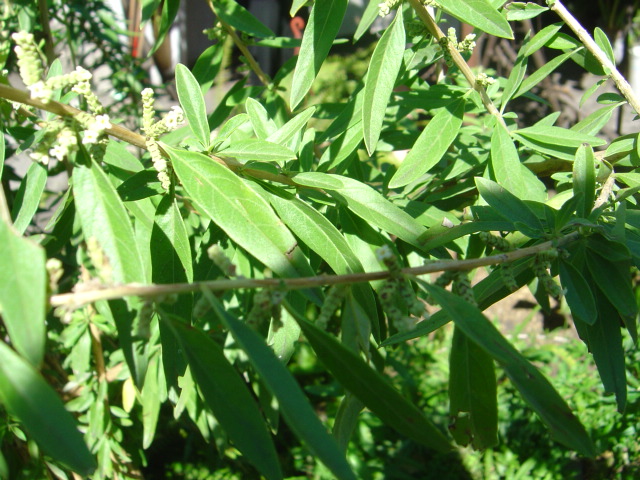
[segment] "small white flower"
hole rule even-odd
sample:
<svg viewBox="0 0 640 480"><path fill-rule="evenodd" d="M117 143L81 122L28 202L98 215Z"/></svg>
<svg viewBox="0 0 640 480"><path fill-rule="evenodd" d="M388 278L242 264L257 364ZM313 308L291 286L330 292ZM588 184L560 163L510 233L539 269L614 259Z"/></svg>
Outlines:
<svg viewBox="0 0 640 480"><path fill-rule="evenodd" d="M95 130L91 129L84 132L84 136L82 142L84 144L93 144L97 142L99 138L99 132Z"/></svg>
<svg viewBox="0 0 640 480"><path fill-rule="evenodd" d="M167 114L164 118L164 123L168 130L174 130L184 121L184 117L183 110L178 106L173 106L171 110Z"/></svg>
<svg viewBox="0 0 640 480"><path fill-rule="evenodd" d="M378 3L379 12L379 16L383 17L387 16L390 12L390 9L386 2L384 2L379 4Z"/></svg>
<svg viewBox="0 0 640 480"><path fill-rule="evenodd" d="M52 91L46 87L45 82L39 81L27 87L29 89L31 98L35 99L39 99L45 102L49 101L52 95Z"/></svg>
<svg viewBox="0 0 640 480"><path fill-rule="evenodd" d="M112 124L111 125L109 117L106 113L102 115L97 115L94 122L91 126L90 129L100 133L109 128L111 128Z"/></svg>
<svg viewBox="0 0 640 480"><path fill-rule="evenodd" d="M80 81L87 81L91 80L92 76L91 72L90 72L83 68L79 66L77 66L75 70L77 80Z"/></svg>
<svg viewBox="0 0 640 480"><path fill-rule="evenodd" d="M48 165L50 160L49 156L43 153L38 152L34 152L30 154L31 159L36 162L40 163L44 165Z"/></svg>
<svg viewBox="0 0 640 480"><path fill-rule="evenodd" d="M377 249L376 250L375 254L378 261L383 262L387 259L393 257L393 253L388 245L385 244Z"/></svg>
<svg viewBox="0 0 640 480"><path fill-rule="evenodd" d="M49 150L49 156L57 158L61 162L67 154L68 150L63 146L59 144L58 144Z"/></svg>
<svg viewBox="0 0 640 480"><path fill-rule="evenodd" d="M66 151L70 147L77 146L77 139L75 134L72 130L64 129L58 135L58 143L65 148Z"/></svg>

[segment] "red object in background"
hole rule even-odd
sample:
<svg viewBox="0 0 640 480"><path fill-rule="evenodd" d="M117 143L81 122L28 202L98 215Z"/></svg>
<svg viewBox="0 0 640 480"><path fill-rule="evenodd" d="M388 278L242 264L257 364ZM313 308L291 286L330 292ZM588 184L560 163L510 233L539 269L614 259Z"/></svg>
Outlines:
<svg viewBox="0 0 640 480"><path fill-rule="evenodd" d="M294 38L297 39L302 39L303 32L305 25L305 21L302 17L296 16L291 19L290 23L290 27ZM299 53L300 47L294 47L294 55L297 55Z"/></svg>

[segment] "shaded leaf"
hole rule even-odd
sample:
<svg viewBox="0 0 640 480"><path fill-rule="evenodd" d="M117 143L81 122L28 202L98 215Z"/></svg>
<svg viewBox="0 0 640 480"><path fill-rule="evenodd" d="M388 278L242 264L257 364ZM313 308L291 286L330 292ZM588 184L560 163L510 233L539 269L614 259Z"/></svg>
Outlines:
<svg viewBox="0 0 640 480"><path fill-rule="evenodd" d="M596 182L595 179L595 157L591 146L583 144L577 149L573 167L573 188L574 196L581 199L580 203L577 205L576 212L579 217L587 218L594 207Z"/></svg>
<svg viewBox="0 0 640 480"><path fill-rule="evenodd" d="M565 297L570 308L573 316L578 318L585 323L591 325L595 323L597 316L596 306L594 297L588 282L579 270L573 264L563 261L559 263L560 280L565 293Z"/></svg>
<svg viewBox="0 0 640 480"><path fill-rule="evenodd" d="M34 368L10 349L5 343L0 341L0 402L9 413L17 418L42 449L53 458L84 477L89 475L96 469L96 463L88 449L73 417L64 407L63 403L54 391L34 369Z"/></svg>
<svg viewBox="0 0 640 480"><path fill-rule="evenodd" d="M482 314L478 308L466 302L452 293L438 287L419 281L448 314L463 333L502 365L506 373L527 402L538 414L558 441L586 456L595 457L595 448L585 429L553 387L539 371L530 363L504 338L490 321Z"/></svg>
<svg viewBox="0 0 640 480"><path fill-rule="evenodd" d="M281 479L282 475L276 451L271 437L256 402L238 373L226 358L220 346L203 332L174 321L172 325L175 334L180 341L187 355L192 374L213 414L235 445L262 474L269 479Z"/></svg>
<svg viewBox="0 0 640 480"><path fill-rule="evenodd" d="M178 64L175 69L176 81L176 86L178 97L191 131L204 147L206 150L209 146L210 142L210 133L207 119L205 103L201 88L197 80L188 68L182 64Z"/></svg>
<svg viewBox="0 0 640 480"><path fill-rule="evenodd" d="M214 0L215 12L222 20L238 30L260 38L267 37L272 37L276 35L252 14L234 0Z"/></svg>
<svg viewBox="0 0 640 480"><path fill-rule="evenodd" d="M467 23L489 34L504 38L513 39L513 33L507 20L486 0L466 0L462 2L458 0L439 0L438 3L443 10L462 22Z"/></svg>
<svg viewBox="0 0 640 480"><path fill-rule="evenodd" d="M48 174L46 166L36 162L32 162L21 184L14 200L12 211L12 216L14 219L14 227L18 233L23 234L31 222L39 206L46 183Z"/></svg>

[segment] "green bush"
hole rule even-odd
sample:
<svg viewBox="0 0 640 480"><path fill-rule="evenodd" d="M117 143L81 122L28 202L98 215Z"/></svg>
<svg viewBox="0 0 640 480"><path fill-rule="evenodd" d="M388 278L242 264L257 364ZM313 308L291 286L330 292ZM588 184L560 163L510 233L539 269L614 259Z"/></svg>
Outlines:
<svg viewBox="0 0 640 480"><path fill-rule="evenodd" d="M638 355L635 280L640 254L636 133L608 141L598 134L614 113L626 104L640 113L639 100L614 65L610 40L597 28L592 40L559 1L538 4L494 0L370 1L352 40L357 43L380 13L393 19L371 50L362 49L343 78L327 59L346 11L347 0L313 3L298 55L269 79L246 47L251 44L290 46L233 0L208 1L218 20L207 33L217 40L190 69L180 63L174 71L179 106L160 114L137 64L112 78L116 101L105 105L90 70L109 63L117 70L128 58L116 23L101 3L48 1L7 3L2 15L2 116L0 221L0 331L0 478L341 478L554 478L582 473L587 478L637 474ZM481 311L527 284L543 309L552 296L567 305L581 342L530 346L507 339ZM539 102L535 86L567 60L599 78L581 99L585 101L611 78L621 94L600 94L598 109L568 129L555 126L557 111L528 126L511 107L520 96ZM475 44L473 35L459 40L454 28L441 32L442 12L476 28L476 33L513 40L512 23L548 12L561 20L523 38L510 77L494 79L465 63ZM239 79L209 114L203 96L224 77L225 49L232 41L258 83ZM155 22L159 47L178 13L179 2L147 1L142 11L143 22ZM543 46L559 54L538 70L527 72L528 58ZM69 178L62 192L48 191L47 178ZM55 56L60 49L69 52L75 68L66 70ZM472 285L470 271L490 266L488 277ZM322 92L336 77L349 79L338 91ZM22 176L14 165L28 154L33 161ZM102 54L92 60L79 55L89 44ZM436 84L424 80L430 67L440 73ZM11 86L18 72L26 89ZM307 3L294 0L291 15ZM46 226L37 213L50 213ZM560 30L565 23L577 38Z"/></svg>

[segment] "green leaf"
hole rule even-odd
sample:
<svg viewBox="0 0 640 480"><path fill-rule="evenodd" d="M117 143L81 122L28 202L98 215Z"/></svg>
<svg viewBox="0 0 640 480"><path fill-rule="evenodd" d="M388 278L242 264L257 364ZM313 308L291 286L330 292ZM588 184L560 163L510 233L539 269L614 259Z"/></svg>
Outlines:
<svg viewBox="0 0 640 480"><path fill-rule="evenodd" d="M296 318L305 336L322 362L341 384L361 401L386 424L407 437L439 452L448 452L451 447L446 437L411 403L407 400L396 390L390 384L380 373L367 365L358 354L339 343L335 338L301 318Z"/></svg>
<svg viewBox="0 0 640 480"><path fill-rule="evenodd" d="M292 0L292 4L289 13L291 17L294 17L299 10L309 1L307 0Z"/></svg>
<svg viewBox="0 0 640 480"><path fill-rule="evenodd" d="M378 17L380 9L378 0L369 0L369 3L364 11L353 36L353 43L356 43L364 34L368 32L371 26Z"/></svg>
<svg viewBox="0 0 640 480"><path fill-rule="evenodd" d="M210 133L207 119L205 103L201 88L197 80L188 68L182 64L178 64L175 69L176 81L176 87L179 100L191 130L195 136L206 149L210 146Z"/></svg>
<svg viewBox="0 0 640 480"><path fill-rule="evenodd" d="M375 48L370 61L364 88L364 101L362 111L362 121L365 146L370 155L375 150L382 128L387 106L395 84L402 62L406 42L402 10L399 8L394 19L391 24L385 31Z"/></svg>
<svg viewBox="0 0 640 480"><path fill-rule="evenodd" d="M218 74L222 65L224 50L222 42L220 42L209 47L199 56L194 65L191 72L200 86L201 91L204 95L208 91Z"/></svg>
<svg viewBox="0 0 640 480"><path fill-rule="evenodd" d="M588 268L595 283L604 294L610 303L615 307L622 317L629 318L635 318L638 312L638 308L632 286L630 268L630 262L611 261L596 254L588 254L586 257Z"/></svg>
<svg viewBox="0 0 640 480"><path fill-rule="evenodd" d="M597 137L554 126L534 126L516 130L513 134L520 142L529 147L539 151L545 153L567 160L573 161L576 149L585 142L593 146L598 146L606 144L606 141Z"/></svg>
<svg viewBox="0 0 640 480"><path fill-rule="evenodd" d="M475 177L475 182L479 192L483 199L494 209L497 214L506 219L513 222L519 230L526 234L531 228L535 233L542 234L543 230L543 226L538 218L528 206L520 199L493 181L479 177ZM522 230L526 226L526 232Z"/></svg>
<svg viewBox="0 0 640 480"><path fill-rule="evenodd" d="M594 39L596 43L602 50L613 65L615 65L616 61L614 53L613 48L607 36L603 30L598 27L596 27L594 31Z"/></svg>
<svg viewBox="0 0 640 480"><path fill-rule="evenodd" d="M464 113L465 101L461 99L452 103L438 112L421 133L408 154L394 175L389 182L389 188L396 188L404 186L412 182L431 170L442 158L457 136L461 126Z"/></svg>
<svg viewBox="0 0 640 480"><path fill-rule="evenodd" d="M527 47L530 41L529 34L527 34L519 51L509 76L505 84L501 100L501 105L500 112L503 113L508 103L512 98L522 83L526 72L528 61L528 57L526 54Z"/></svg>
<svg viewBox="0 0 640 480"><path fill-rule="evenodd" d="M318 418L312 407L293 377L260 336L245 324L239 321L228 314L220 303L209 291L203 290L203 294L206 296L218 317L229 330L236 341L248 357L251 364L271 392L278 400L280 411L288 425L295 435L304 441L314 456L318 458L340 479L352 479L356 478L334 439L330 436Z"/></svg>
<svg viewBox="0 0 640 480"><path fill-rule="evenodd" d="M192 374L213 414L235 445L262 474L269 479L281 479L282 475L276 451L271 437L256 402L238 373L226 358L221 347L205 333L177 322L173 322L173 330L186 352Z"/></svg>
<svg viewBox="0 0 640 480"><path fill-rule="evenodd" d="M594 206L596 182L595 179L595 159L592 147L584 144L577 149L573 167L573 192L576 197L580 196L581 201L576 208L577 216L587 219Z"/></svg>
<svg viewBox="0 0 640 480"><path fill-rule="evenodd" d="M308 172L295 175L295 181L300 184L329 190L331 195L345 204L352 212L374 225L400 238L406 242L421 248L419 238L425 231L424 227L408 214L389 201L372 188L367 185L350 178L337 175L314 172Z"/></svg>
<svg viewBox="0 0 640 480"><path fill-rule="evenodd" d="M180 0L174 0L170 1L166 1L162 2L162 9L160 23L157 33L155 35L155 43L147 55L148 59L152 56L162 44L172 25L177 15L180 8Z"/></svg>
<svg viewBox="0 0 640 480"><path fill-rule="evenodd" d="M462 22L467 23L485 32L498 37L513 39L513 33L507 20L486 0L466 0L462 2L458 0L439 0L438 3L443 10Z"/></svg>
<svg viewBox="0 0 640 480"><path fill-rule="evenodd" d="M479 309L444 289L419 281L423 286L441 306L453 320L458 328L471 340L502 365L506 373L526 401L538 414L556 439L567 446L588 457L595 457L595 448L585 429L547 379L509 343Z"/></svg>
<svg viewBox="0 0 640 480"><path fill-rule="evenodd" d="M236 29L256 37L262 38L275 36L272 30L259 21L257 18L234 0L214 0L213 3L215 7L215 14L219 16L221 20L230 25Z"/></svg>
<svg viewBox="0 0 640 480"><path fill-rule="evenodd" d="M614 111L625 103L621 102L619 103L615 103L606 106L593 112L579 122L573 125L570 129L585 134L592 135L600 131L608 122L611 118Z"/></svg>
<svg viewBox="0 0 640 480"><path fill-rule="evenodd" d="M512 138L505 127L498 123L495 127L491 139L491 156L490 160L496 182L520 199L524 199L528 198L528 189L524 179L523 169L526 168L521 164L518 153Z"/></svg>
<svg viewBox="0 0 640 480"><path fill-rule="evenodd" d="M231 171L208 157L199 153L165 148L170 155L174 169L189 196L194 200L201 212L205 214L224 231L235 242L277 274L283 276L299 276L290 258L295 259L296 240L282 223L265 200Z"/></svg>
<svg viewBox="0 0 640 480"><path fill-rule="evenodd" d="M575 54L579 50L583 47L579 48L555 57L544 64L541 68L537 69L522 82L513 97L516 98L524 94L530 90L544 79L548 77L552 72Z"/></svg>
<svg viewBox="0 0 640 480"><path fill-rule="evenodd" d="M20 186L15 198L12 210L12 216L14 219L14 227L17 232L21 234L25 232L38 208L45 187L48 174L46 166L36 162L32 162Z"/></svg>
<svg viewBox="0 0 640 480"><path fill-rule="evenodd" d="M596 304L590 285L580 271L572 264L564 261L560 261L559 266L560 280L565 293L566 300L571 310L572 315L587 324L592 325L596 322L597 315ZM591 277L588 278L592 281Z"/></svg>
<svg viewBox="0 0 640 480"><path fill-rule="evenodd" d="M349 441L360 419L360 414L364 407L364 405L359 399L348 391L340 403L337 413L336 412L332 433L342 451L346 452Z"/></svg>
<svg viewBox="0 0 640 480"><path fill-rule="evenodd" d="M270 134L266 139L267 141L278 144L284 145L301 132L301 131L315 112L316 107L311 107L301 112L276 131Z"/></svg>
<svg viewBox="0 0 640 480"><path fill-rule="evenodd" d="M587 332L589 349L592 353L606 392L614 392L616 396L618 411L622 413L626 409L627 387L625 361L625 353L622 346L622 338L620 328L620 317L614 306L610 304L600 290L595 289L598 317L594 325L585 324L583 329Z"/></svg>
<svg viewBox="0 0 640 480"><path fill-rule="evenodd" d="M304 32L291 86L290 107L293 110L298 106L311 87L329 51L341 25L347 6L348 0L323 0L322 2L314 3Z"/></svg>
<svg viewBox="0 0 640 480"><path fill-rule="evenodd" d="M532 54L541 48L551 40L560 30L564 24L561 22L558 23L549 25L550 26L545 27L535 34L528 43L524 53L527 57Z"/></svg>
<svg viewBox="0 0 640 480"><path fill-rule="evenodd" d="M114 282L126 283L137 282L145 282L145 277L141 258L129 217L115 189L101 168L92 160L84 157L88 164L80 164L74 168L72 180L76 208L81 222L86 241L95 237L109 261L112 271ZM77 155L84 156L82 149Z"/></svg>
<svg viewBox="0 0 640 480"><path fill-rule="evenodd" d="M4 134L5 133L0 131L0 181L2 178L2 176L4 168L6 152L6 147Z"/></svg>
<svg viewBox="0 0 640 480"><path fill-rule="evenodd" d="M31 365L11 350L4 342L0 342L0 402L9 413L17 418L42 449L54 459L80 475L85 476L91 475L97 466L84 441L75 421L70 413L66 411L60 398Z"/></svg>
<svg viewBox="0 0 640 480"><path fill-rule="evenodd" d="M2 276L0 283L0 311L2 315L2 319L12 344L19 353L35 367L39 366L44 358L46 334L45 312L47 280L47 275L45 267L45 252L41 247L34 243L17 235L4 220L0 220L0 269Z"/></svg>
<svg viewBox="0 0 640 480"><path fill-rule="evenodd" d="M262 104L252 98L247 98L245 104L245 108L251 122L254 131L257 137L262 140L266 140L268 136L275 132L278 129L272 119L270 119L268 113Z"/></svg>
<svg viewBox="0 0 640 480"><path fill-rule="evenodd" d="M149 447L154 439L160 411L161 404L163 399L160 396L159 374L160 370L159 355L155 354L151 359L145 376L144 385L141 392L142 416L143 429L142 446L145 450Z"/></svg>
<svg viewBox="0 0 640 480"><path fill-rule="evenodd" d="M497 432L497 386L493 358L468 338L459 328L455 328L449 357L450 369L449 385L450 415L451 419L449 429L458 444L465 445L472 443L475 449L484 449L497 445L498 441ZM465 412L469 415L459 415Z"/></svg>
<svg viewBox="0 0 640 480"><path fill-rule="evenodd" d="M274 162L282 166L287 161L296 159L295 153L286 147L260 139L248 139L233 142L229 147L217 152L220 156L231 157L236 159L242 163L250 161L265 162Z"/></svg>
<svg viewBox="0 0 640 480"><path fill-rule="evenodd" d="M505 7L506 13L506 17L508 21L520 21L533 18L550 9L530 2L511 2Z"/></svg>

